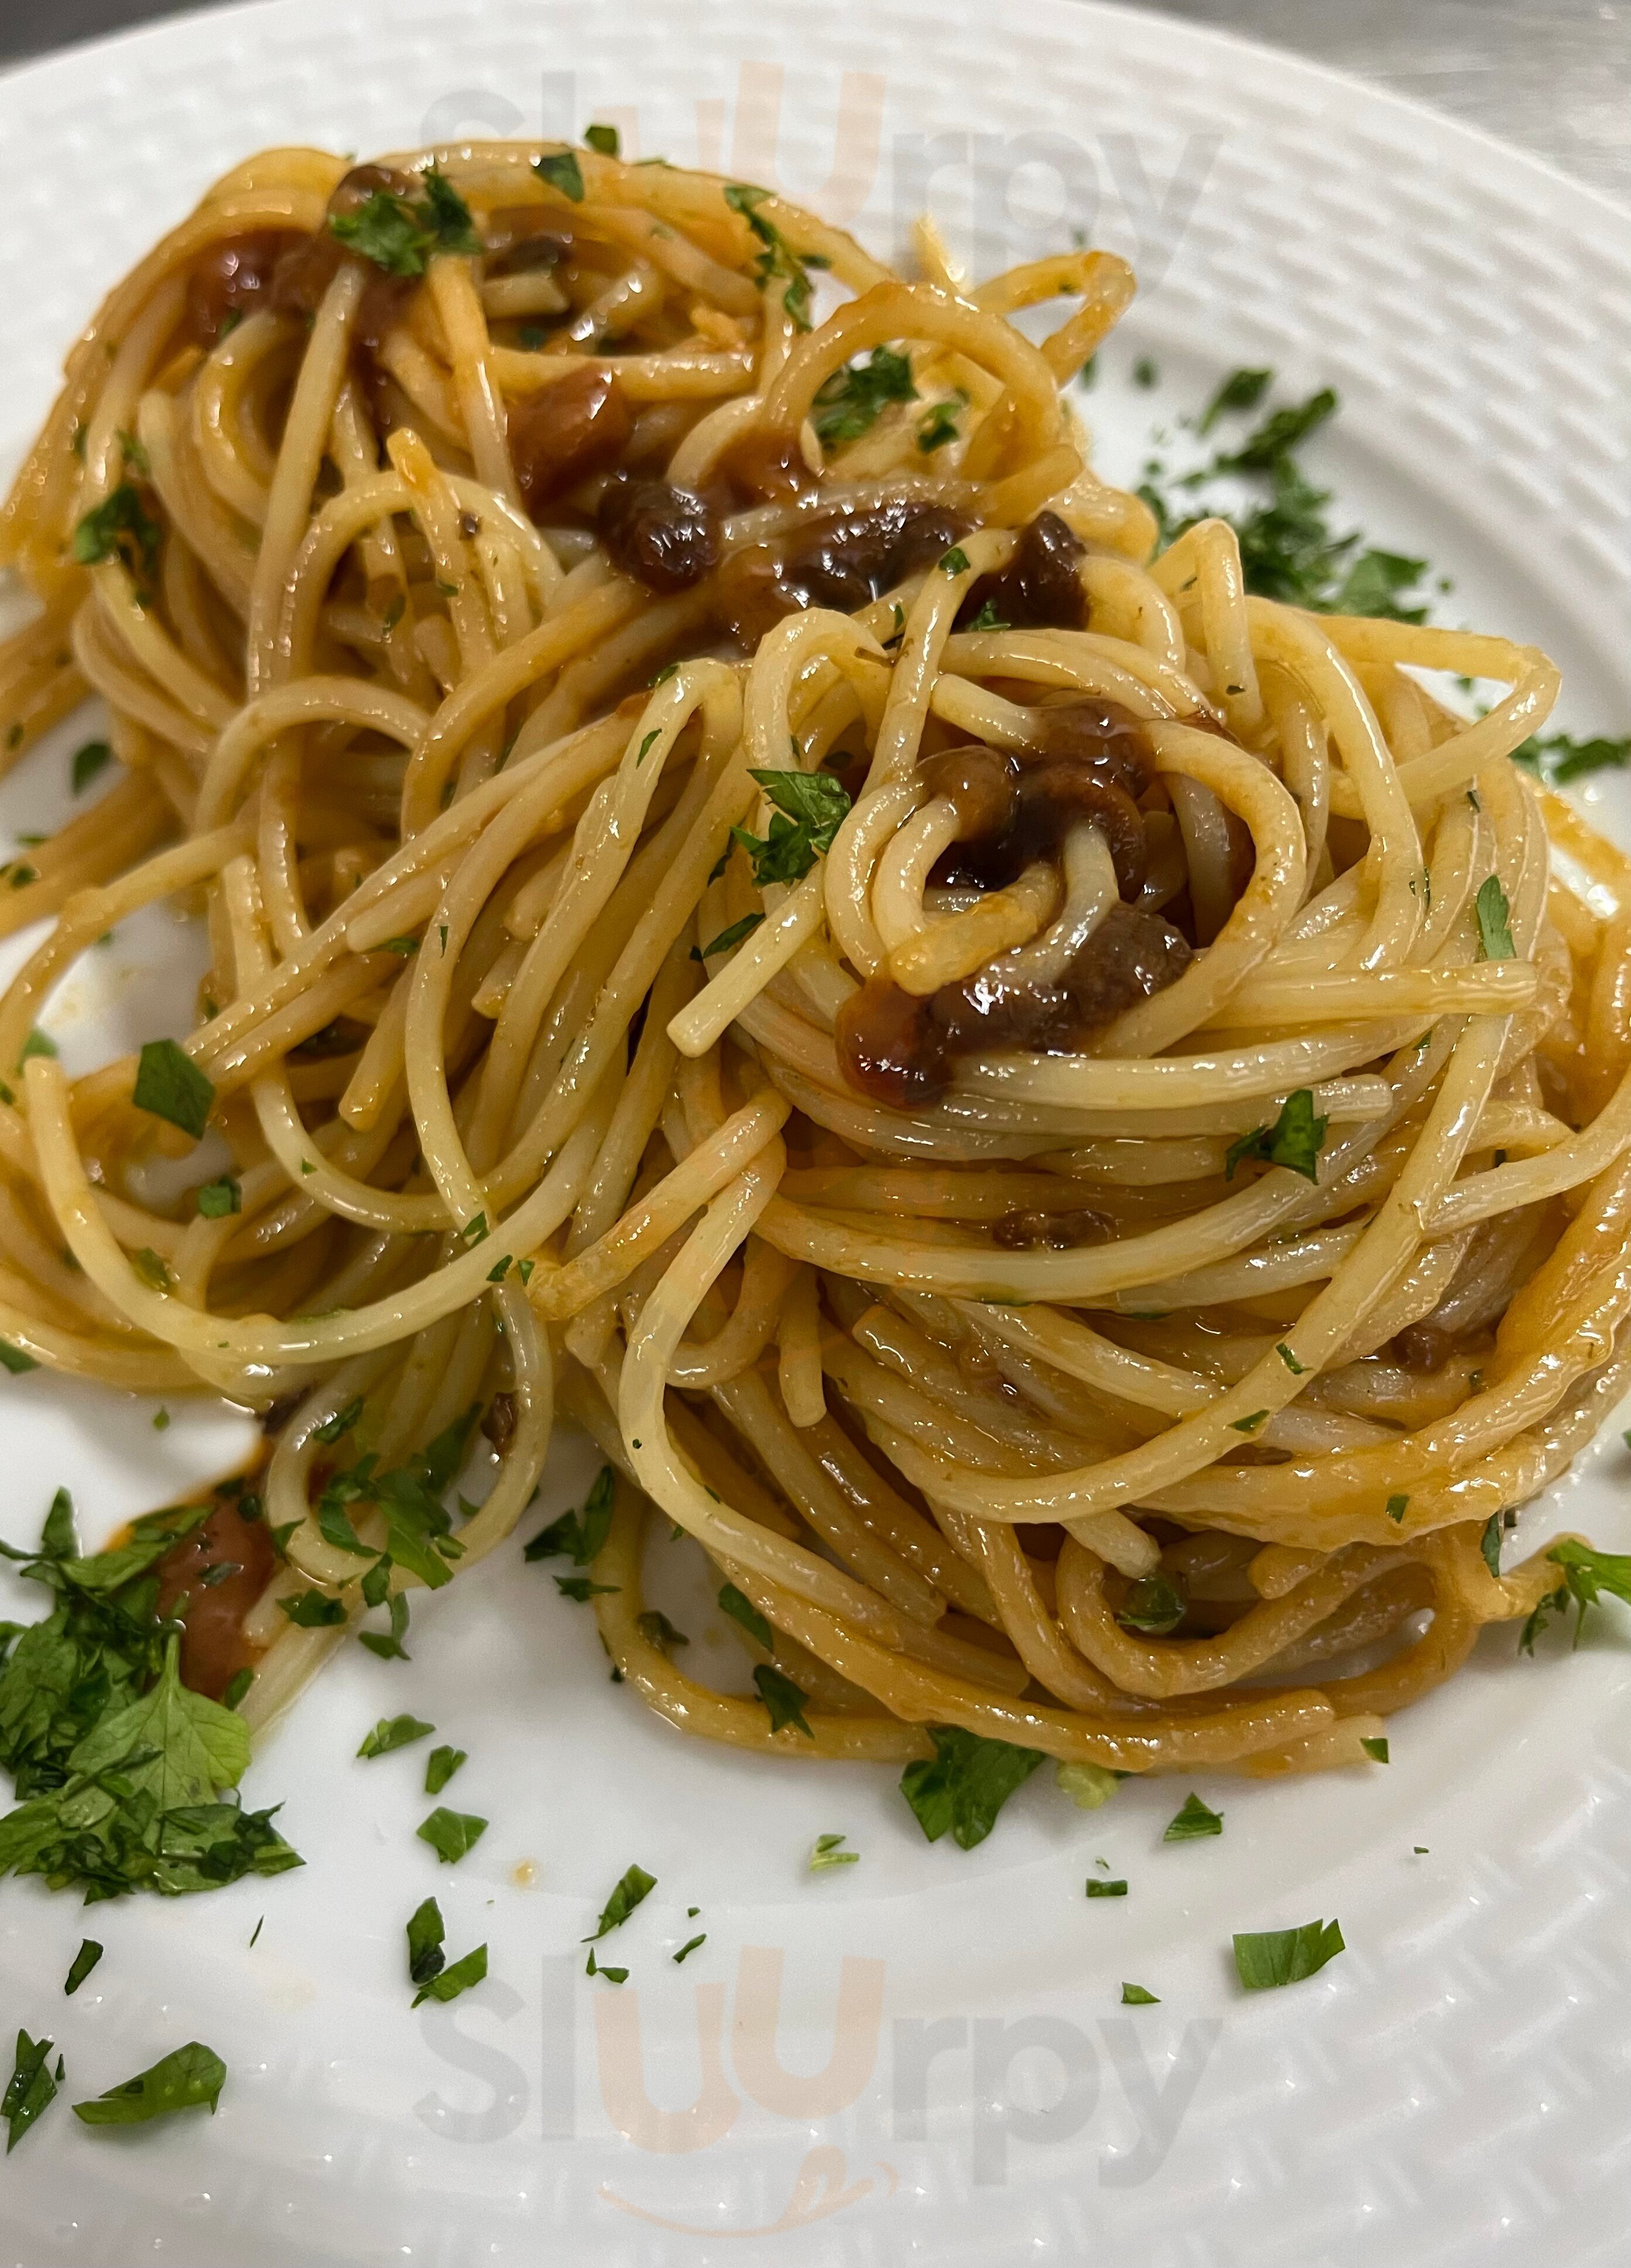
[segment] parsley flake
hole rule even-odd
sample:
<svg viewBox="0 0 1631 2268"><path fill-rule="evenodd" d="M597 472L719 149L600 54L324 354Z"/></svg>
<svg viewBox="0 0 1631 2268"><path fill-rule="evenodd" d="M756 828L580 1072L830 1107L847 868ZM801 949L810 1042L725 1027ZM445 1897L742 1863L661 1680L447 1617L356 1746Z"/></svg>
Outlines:
<svg viewBox="0 0 1631 2268"><path fill-rule="evenodd" d="M167 1038L146 1042L141 1050L132 1099L136 1108L170 1122L196 1140L202 1138L216 1097L216 1087L175 1041Z"/></svg>
<svg viewBox="0 0 1631 2268"><path fill-rule="evenodd" d="M928 1727L937 1753L934 1758L909 1762L901 1776L900 1787L929 1841L937 1841L949 1830L959 1848L971 1849L988 1837L1004 1803L1042 1763L1042 1751L977 1735L959 1727Z"/></svg>
<svg viewBox="0 0 1631 2268"><path fill-rule="evenodd" d="M364 1739L356 1754L360 1758L371 1759L411 1744L427 1736L436 1729L433 1724L403 1712L392 1719L381 1719Z"/></svg>
<svg viewBox="0 0 1631 2268"><path fill-rule="evenodd" d="M1178 1842L1222 1835L1223 1822L1223 1815L1211 1809L1193 1791L1164 1830L1163 1841Z"/></svg>
<svg viewBox="0 0 1631 2268"><path fill-rule="evenodd" d="M1338 1921L1315 1921L1297 1928L1261 1933L1235 1933L1232 1942L1237 1970L1242 1986L1248 1991L1275 1989L1304 1979L1316 1973L1346 1948Z"/></svg>

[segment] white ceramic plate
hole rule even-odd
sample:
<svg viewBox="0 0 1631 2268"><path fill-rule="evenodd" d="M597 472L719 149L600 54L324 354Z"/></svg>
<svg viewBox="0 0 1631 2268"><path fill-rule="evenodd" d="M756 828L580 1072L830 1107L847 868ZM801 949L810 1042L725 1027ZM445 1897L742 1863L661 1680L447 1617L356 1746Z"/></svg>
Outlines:
<svg viewBox="0 0 1631 2268"><path fill-rule="evenodd" d="M1228 1816L1222 1839L1162 1847L1182 1785L1128 1786L1099 1815L1073 1812L1040 1771L974 1853L925 1845L886 1772L768 1764L680 1739L608 1682L590 1620L512 1550L418 1615L411 1668L349 1653L255 1763L251 1796L276 1800L306 1870L202 1899L77 1908L31 1882L0 1887L0 2021L56 2038L80 2098L197 2036L231 2066L220 2112L129 2136L91 2134L59 2102L0 2172L3 2267L327 2268L327 2264L969 2264L1111 2261L1135 2268L1536 2268L1626 2261L1629 1632L1611 1609L1576 1654L1515 1663L1510 1631L1394 1731L1392 1768L1276 1787L1201 1783ZM1631 720L1625 442L1629 243L1623 214L1511 150L1307 64L1149 15L1009 0L961 25L928 0L817 10L785 0L618 0L547 12L518 0L278 0L74 52L0 80L0 452L14 456L48 403L56 361L95 298L230 161L281 138L371 152L469 129L565 130L613 118L629 149L772 180L896 248L924 193L988 267L1088 230L1139 260L1146 288L1090 402L1110 470L1135 477L1143 430L1245 361L1343 390L1343 419L1312 458L1375 541L1428 554L1456 580L1440 611L1545 644L1569 670L1568 723L1619 732ZM227 1461L246 1429L200 1410L155 1432L152 1407L39 1375L0 1381L8 1473L0 1527L31 1541L53 1486L73 1485L88 1541ZM72 1066L185 1021L194 941L155 917L67 990L48 1019ZM365 1764L352 1754L375 1717L410 1706L471 1756L447 1798L493 1822L469 1860L444 1869L416 1838L423 1747ZM1312 1983L1249 2000L1233 1983L1230 1933L1335 1916L1350 1950ZM489 1941L492 1980L450 2008L408 2013L401 1925L435 1890L455 1950ZM1615 1435L1524 1527L1562 1519L1623 1544L1630 1464ZM636 1859L659 1885L616 1941L622 1990L585 1981L577 1944L613 1881ZM55 815L68 733L5 786L0 818L14 835ZM844 1830L863 1862L812 1880L804 1858L818 1831ZM107 1957L72 2002L59 1982L87 1924ZM565 1444L547 1501L572 1502L592 1460ZM704 1666L713 1653L701 1587L681 1614ZM1129 1896L1089 1904L1082 1885L1104 1859ZM1122 1979L1158 1993L1159 2007L1121 2011ZM1142 353L1162 366L1155 394L1128 383Z"/></svg>

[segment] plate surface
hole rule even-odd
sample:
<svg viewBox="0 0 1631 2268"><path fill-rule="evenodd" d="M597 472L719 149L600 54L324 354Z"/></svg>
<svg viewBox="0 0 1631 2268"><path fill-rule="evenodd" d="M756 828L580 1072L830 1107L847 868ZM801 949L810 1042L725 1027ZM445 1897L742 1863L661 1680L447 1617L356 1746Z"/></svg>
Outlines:
<svg viewBox="0 0 1631 2268"><path fill-rule="evenodd" d="M1573 2268L1625 2261L1631 2174L1621 2102L1631 2049L1631 1653L1618 1609L1599 1614L1579 1652L1521 1663L1498 1632L1451 1687L1395 1724L1391 1769L1275 1786L1199 1784L1228 1816L1222 1839L1162 1847L1185 1783L1128 1786L1099 1814L1076 1813L1039 1771L977 1852L924 1845L886 1773L765 1764L680 1739L609 1683L590 1620L511 1549L420 1614L408 1669L349 1651L255 1762L249 1786L309 1860L304 1873L196 1900L78 1908L29 1882L0 1889L0 2021L56 2037L78 2099L201 2037L231 2067L219 2113L131 2136L92 2134L57 2105L0 2175L0 2268L345 2268L955 2264L1114 2261L1129 2268ZM777 184L893 251L926 196L981 269L1039 254L1081 227L1137 261L1144 290L1087 403L1109 472L1135 479L1150 421L1193 407L1228 366L1272 362L1290 390L1336 384L1344 416L1309 460L1375 542L1428 556L1454 580L1439 613L1546 644L1567 668L1566 723L1618 733L1631 720L1631 513L1625 451L1631 235L1620 211L1510 149L1294 59L1142 14L1009 1L962 24L925 0L816 11L777 0L541 11L522 0L277 0L86 48L0 80L1 285L6 313L0 456L13 460L48 403L56 362L97 296L239 155L283 139L372 152L474 131L569 132L613 119L631 155L661 152ZM248 1429L201 1406L156 1432L153 1405L36 1376L2 1380L8 1473L0 1532L30 1541L56 1484L73 1487L88 1542L239 1454ZM185 1021L195 941L156 917L66 987L47 1020L72 1068ZM468 1860L444 1869L416 1837L423 1748L363 1764L352 1753L374 1719L409 1706L471 1756L447 1799L493 1822ZM1230 1933L1339 1915L1348 1954L1295 1991L1247 1999L1233 1983ZM492 1981L451 2008L408 2013L401 1927L434 1891L454 1951L487 1940ZM1564 1521L1624 1547L1631 1463L1613 1434L1524 1520L1524 1542ZM586 1981L578 1941L631 1860L659 1885L616 1941L627 1986ZM11 838L57 815L62 756L48 749L0 795ZM577 1501L594 1461L563 1440L542 1508ZM804 1855L820 1831L845 1831L862 1863L812 1879ZM702 1662L729 1660L698 1586L681 1612ZM59 1983L87 1926L108 1955L71 2003ZM1611 782L1598 817L1631 843L1631 799ZM1082 1884L1104 1859L1130 1895L1089 1904ZM1160 365L1153 394L1130 383L1142 355ZM1123 1979L1160 1997L1124 2014Z"/></svg>

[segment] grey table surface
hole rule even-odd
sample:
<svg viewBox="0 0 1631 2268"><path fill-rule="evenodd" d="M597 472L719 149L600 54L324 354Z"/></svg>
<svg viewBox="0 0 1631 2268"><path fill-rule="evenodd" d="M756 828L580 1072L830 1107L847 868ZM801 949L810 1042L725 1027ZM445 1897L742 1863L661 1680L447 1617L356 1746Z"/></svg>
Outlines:
<svg viewBox="0 0 1631 2268"><path fill-rule="evenodd" d="M1631 0L1131 0L1147 11L1236 30L1368 77L1522 145L1631 204ZM191 11L202 0L0 0L0 65L117 29Z"/></svg>

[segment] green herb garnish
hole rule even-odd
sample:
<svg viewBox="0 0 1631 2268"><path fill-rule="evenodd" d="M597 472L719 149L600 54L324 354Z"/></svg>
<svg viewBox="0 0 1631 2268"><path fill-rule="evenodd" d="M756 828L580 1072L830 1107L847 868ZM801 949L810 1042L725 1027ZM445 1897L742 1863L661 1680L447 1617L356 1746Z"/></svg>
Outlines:
<svg viewBox="0 0 1631 2268"><path fill-rule="evenodd" d="M49 2061L55 2043L48 2037L34 2041L21 2029L17 2036L13 2071L0 2104L0 2116L8 2126L7 2156L55 2096L62 2069L60 2058L56 2075L52 2074Z"/></svg>
<svg viewBox="0 0 1631 2268"><path fill-rule="evenodd" d="M928 1840L934 1842L949 1831L960 1848L971 1849L988 1836L1004 1803L1042 1763L1042 1751L977 1735L960 1727L929 1727L937 1756L907 1764L900 1785Z"/></svg>
<svg viewBox="0 0 1631 2268"><path fill-rule="evenodd" d="M794 1681L771 1663L759 1663L754 1668L752 1675L760 1699L768 1710L772 1734L790 1726L807 1738L814 1737L804 1712L804 1705L809 1697Z"/></svg>
<svg viewBox="0 0 1631 2268"><path fill-rule="evenodd" d="M1252 1158L1296 1171L1313 1182L1318 1180L1318 1157L1326 1132L1328 1119L1314 1115L1312 1089L1298 1089L1289 1094L1273 1127L1260 1126L1230 1145L1225 1157L1225 1179L1231 1182L1241 1161Z"/></svg>
<svg viewBox="0 0 1631 2268"><path fill-rule="evenodd" d="M1248 1991L1273 1989L1300 1981L1316 1973L1346 1948L1339 1924L1334 1919L1328 1923L1315 1921L1297 1928L1253 1933L1236 1933L1233 1938L1234 1958L1242 1986Z"/></svg>
<svg viewBox="0 0 1631 2268"><path fill-rule="evenodd" d="M1510 907L1499 878L1492 874L1481 884L1475 898L1475 910L1480 936L1480 959L1492 961L1510 960L1517 957L1510 925Z"/></svg>
<svg viewBox="0 0 1631 2268"><path fill-rule="evenodd" d="M446 178L433 168L422 177L422 198L410 199L386 189L375 189L355 213L331 215L328 225L334 236L388 273L403 278L423 276L429 258L437 253L479 254L482 249L468 206Z"/></svg>
<svg viewBox="0 0 1631 2268"><path fill-rule="evenodd" d="M746 916L730 925L706 945L692 948L693 957L702 961L732 950L762 923L764 916L758 911Z"/></svg>
<svg viewBox="0 0 1631 2268"><path fill-rule="evenodd" d="M752 1602L733 1584L726 1583L718 1594L717 1602L721 1610L736 1621L755 1641L768 1652L774 1648L775 1635L771 1625Z"/></svg>
<svg viewBox="0 0 1631 2268"><path fill-rule="evenodd" d="M577 153L569 148L547 153L533 162L533 169L544 182L574 202L583 202L584 196L584 185Z"/></svg>
<svg viewBox="0 0 1631 2268"><path fill-rule="evenodd" d="M1181 1623L1187 1610L1187 1602L1181 1589L1165 1574L1158 1572L1130 1581L1114 1618L1122 1627L1145 1635L1166 1635Z"/></svg>
<svg viewBox="0 0 1631 2268"><path fill-rule="evenodd" d="M467 1759L467 1752L444 1743L433 1749L427 1759L424 1783L424 1792L430 1794L438 1794Z"/></svg>
<svg viewBox="0 0 1631 2268"><path fill-rule="evenodd" d="M812 423L826 450L862 437L871 427L887 403L917 399L908 356L881 345L874 350L867 361L845 367L831 374L816 392L811 413Z"/></svg>
<svg viewBox="0 0 1631 2268"><path fill-rule="evenodd" d="M614 1469L607 1464L600 1469L589 1491L581 1513L570 1510L550 1523L528 1543L522 1556L530 1562L569 1555L580 1568L590 1564L602 1549L609 1532L613 1506Z"/></svg>
<svg viewBox="0 0 1631 2268"><path fill-rule="evenodd" d="M727 184L723 193L727 205L743 217L763 247L753 263L762 289L775 278L783 280L782 305L797 330L808 331L811 328L812 285L808 270L830 265L824 255L796 253L781 230L759 210L770 197L772 192L754 185Z"/></svg>
<svg viewBox="0 0 1631 2268"><path fill-rule="evenodd" d="M82 1941L70 1966L63 1987L65 1995L72 1997L103 1957L104 1947L97 1941L86 1939Z"/></svg>
<svg viewBox="0 0 1631 2268"><path fill-rule="evenodd" d="M151 577L157 564L163 537L162 526L148 513L138 489L126 481L114 489L103 503L84 515L76 525L71 545L72 557L82 565L92 565L117 558L138 580Z"/></svg>
<svg viewBox="0 0 1631 2268"><path fill-rule="evenodd" d="M356 1751L359 1758L371 1759L392 1752L424 1738L436 1729L433 1724L403 1712L392 1719L380 1719Z"/></svg>
<svg viewBox="0 0 1631 2268"><path fill-rule="evenodd" d="M731 836L746 849L753 863L754 881L761 887L772 882L792 883L804 877L818 856L827 854L850 806L850 798L839 782L827 773L754 769L751 775L777 807L771 820L768 838L760 839L741 826L732 827ZM714 946L704 948L705 955L720 947L718 939Z"/></svg>
<svg viewBox="0 0 1631 2268"><path fill-rule="evenodd" d="M487 1820L474 1815L460 1814L439 1806L420 1825L415 1832L436 1851L442 1863L453 1863L467 1854L474 1845L489 1824Z"/></svg>
<svg viewBox="0 0 1631 2268"><path fill-rule="evenodd" d="M206 2105L213 2114L228 2073L222 2058L202 2043L194 2042L175 2051L143 2073L92 2100L74 2104L75 2116L90 2126L143 2124L187 2108Z"/></svg>
<svg viewBox="0 0 1631 2268"><path fill-rule="evenodd" d="M196 1140L202 1137L216 1095L215 1086L176 1042L166 1038L144 1043L141 1050L132 1099L136 1108L172 1123Z"/></svg>
<svg viewBox="0 0 1631 2268"><path fill-rule="evenodd" d="M630 1865L620 1879L601 1911L595 1931L580 1941L591 1944L605 1937L609 1932L623 1925L655 1887L657 1878L637 1865Z"/></svg>
<svg viewBox="0 0 1631 2268"><path fill-rule="evenodd" d="M1209 1808L1196 1793L1191 1793L1179 1810L1165 1827L1163 1837L1164 1842L1177 1842L1221 1835L1223 1831L1223 1815Z"/></svg>
<svg viewBox="0 0 1631 2268"><path fill-rule="evenodd" d="M80 794L113 759L114 752L108 742L93 740L84 744L74 753L70 766L70 788L75 796Z"/></svg>

